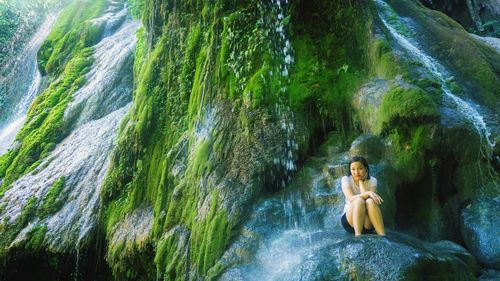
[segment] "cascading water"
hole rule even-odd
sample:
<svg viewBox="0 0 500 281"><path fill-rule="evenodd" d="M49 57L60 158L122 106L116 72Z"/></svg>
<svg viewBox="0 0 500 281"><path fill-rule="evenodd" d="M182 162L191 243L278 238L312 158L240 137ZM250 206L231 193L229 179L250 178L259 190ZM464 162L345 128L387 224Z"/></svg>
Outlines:
<svg viewBox="0 0 500 281"><path fill-rule="evenodd" d="M423 64L426 68L439 82L442 90L446 97L445 104L456 111L466 120L470 123L477 132L481 139L482 143L487 145L489 150L494 144L490 138L492 134L488 127L483 115L478 112L479 106L466 101L455 95L450 90L447 83L452 77L443 65L433 58L425 53L411 38L402 34L396 26L392 18L397 18L397 15L388 4L381 0L375 0L379 16L382 21L393 37L408 53L412 57ZM496 126L497 121L493 120L487 120Z"/></svg>
<svg viewBox="0 0 500 281"><path fill-rule="evenodd" d="M293 49L287 36L285 22L287 21L286 12L288 4L288 0L273 0L268 3L263 3L263 6L268 8L271 12L272 18L262 20L268 24L273 44L273 54L278 68L275 73L270 72L270 75L277 75L279 88L277 92L277 102L275 105L275 109L279 124L281 128L286 134L286 141L284 155L275 157L273 160L278 169L284 172L282 178L278 178L278 184L283 188L291 181L293 173L297 170L295 158L298 147L294 135L294 119L293 112L290 108L288 99L286 98L288 94L288 86L290 83L289 71L291 66L294 62ZM288 194L282 198L282 205L287 218L287 223L289 227L298 228L301 215L304 211L301 195L297 194Z"/></svg>
<svg viewBox="0 0 500 281"><path fill-rule="evenodd" d="M334 204L341 195L340 180L332 181L333 177L338 178L338 174L331 175L328 166L344 165L347 155L343 152L339 157L326 161L322 160L323 164L318 166L307 164L308 171L297 174L291 186L288 186L283 195L270 199L266 199L257 205L245 226L240 239L233 244L235 256L244 258L235 263L242 263L230 268L221 276L220 280L323 280L313 278L317 271L312 265L319 256L322 248L335 243L345 238L345 232L336 232L337 219L342 211L343 204ZM289 206L283 209L283 197ZM229 249L227 256L232 256L233 249ZM250 264L248 260L248 255L253 256ZM246 249L250 249L251 253L245 253Z"/></svg>
<svg viewBox="0 0 500 281"><path fill-rule="evenodd" d="M119 124L129 109L132 96L132 80L133 53L136 43L135 32L141 24L128 18L126 10L123 6L110 3L107 10L102 17L107 21L120 22L108 36L103 38L94 48L95 64L87 75L87 83L77 91L65 112L65 118L70 132L41 163L34 173L27 174L13 183L0 200L0 204L5 207L0 216L1 220L8 220L13 223L18 219L26 202L33 198L42 205L50 188L57 180L64 179L64 185L57 199L65 204L60 209L46 218L36 218L22 230L13 243L22 243L31 229L37 226L46 226L44 244L55 252L77 250L89 242L96 227L100 188L108 167L110 153Z"/></svg>
<svg viewBox="0 0 500 281"><path fill-rule="evenodd" d="M281 181L281 187L284 187L291 179L292 174L297 168L294 156L299 146L295 143L294 136L294 127L293 123L294 119L293 113L290 109L288 100L286 99L289 82L290 84L289 71L291 65L294 61L293 54L293 50L285 31L285 13L288 4L288 0L272 0L269 6L273 16L270 20L269 25L273 40L274 46L274 55L278 63L278 71L275 75L279 75L279 85L278 96L275 110L279 120L281 128L286 132L287 139L284 156L275 158L273 163L285 172L284 177ZM270 75L274 74L271 72Z"/></svg>
<svg viewBox="0 0 500 281"><path fill-rule="evenodd" d="M55 16L50 14L18 57L14 59L14 63L12 67L8 69L3 69L2 72L9 73L4 77L0 76L0 87L6 96L6 100L4 104L0 106L0 155L5 153L14 140L15 136L20 129L26 117L26 113L35 96L40 92L41 76L37 66L37 53L40 47L49 33L55 20Z"/></svg>

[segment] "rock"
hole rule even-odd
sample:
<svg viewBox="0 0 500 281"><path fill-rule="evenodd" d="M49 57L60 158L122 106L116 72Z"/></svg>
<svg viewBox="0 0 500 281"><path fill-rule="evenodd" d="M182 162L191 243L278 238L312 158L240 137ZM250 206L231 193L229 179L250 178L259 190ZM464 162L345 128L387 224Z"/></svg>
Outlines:
<svg viewBox="0 0 500 281"><path fill-rule="evenodd" d="M448 240L443 240L432 243L432 247L439 252L453 255L463 261L474 273L478 271L479 267L476 260L473 255L460 245Z"/></svg>
<svg viewBox="0 0 500 281"><path fill-rule="evenodd" d="M423 4L431 8L439 10L443 12L464 26L465 29L473 29L479 32L495 36L500 34L500 24L497 19L500 15L500 9L497 0L485 0L463 1L441 0L420 0Z"/></svg>
<svg viewBox="0 0 500 281"><path fill-rule="evenodd" d="M377 112L381 102L383 96L389 89L390 84L388 81L380 79L373 79L364 85L359 91L354 94L352 104L358 113L359 119L360 124L364 132L374 133L375 129L377 120Z"/></svg>
<svg viewBox="0 0 500 281"><path fill-rule="evenodd" d="M483 144L480 137L477 132L466 123L460 122L461 123L456 122L453 127L449 128L446 132L445 140L448 146L451 150L453 154L454 159L456 159L460 165L464 165L473 163L478 160L482 154L481 151Z"/></svg>
<svg viewBox="0 0 500 281"><path fill-rule="evenodd" d="M500 236L497 234L500 233L500 218L498 215L500 212L500 203L494 200L493 199L477 199L473 200L462 209L460 218L461 228L461 233L467 247L472 254L477 258L480 263L489 268L500 270Z"/></svg>
<svg viewBox="0 0 500 281"><path fill-rule="evenodd" d="M431 244L406 236L396 233L392 233L387 237L368 235L357 237L348 235L344 232L328 231L317 231L305 232L298 230L289 230L268 241L263 241L264 245L252 263L238 265L229 269L221 276L220 280L262 280L262 278L276 280L425 280L429 278L440 280L474 280L475 276L469 267L461 260L453 255L433 250Z"/></svg>
<svg viewBox="0 0 500 281"><path fill-rule="evenodd" d="M379 137L372 135L362 135L354 140L351 145L349 152L349 157L357 156L361 156L365 157L370 164L377 164L384 155L385 149L384 145L382 141Z"/></svg>
<svg viewBox="0 0 500 281"><path fill-rule="evenodd" d="M493 270L489 269L485 269L487 270L482 270L478 279L480 281L495 281L500 280L500 272L498 271Z"/></svg>

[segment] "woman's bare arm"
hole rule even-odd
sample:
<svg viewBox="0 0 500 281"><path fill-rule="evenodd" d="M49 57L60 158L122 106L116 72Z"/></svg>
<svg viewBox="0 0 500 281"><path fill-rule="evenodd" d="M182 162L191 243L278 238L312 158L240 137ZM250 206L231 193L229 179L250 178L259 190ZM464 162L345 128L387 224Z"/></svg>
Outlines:
<svg viewBox="0 0 500 281"><path fill-rule="evenodd" d="M377 183L378 185L376 178L373 178L372 176L372 180L364 180L363 183L360 182L360 187L361 185L362 183L365 189L369 190L370 194L369 197L373 199L375 203L379 205L382 204L383 200L376 192L377 192Z"/></svg>
<svg viewBox="0 0 500 281"><path fill-rule="evenodd" d="M342 190L345 196L349 202L351 202L357 198L361 198L364 200L368 199L370 196L370 192L372 191L368 191L362 192L359 194L354 195L349 183L349 178L346 176L345 175L342 179Z"/></svg>

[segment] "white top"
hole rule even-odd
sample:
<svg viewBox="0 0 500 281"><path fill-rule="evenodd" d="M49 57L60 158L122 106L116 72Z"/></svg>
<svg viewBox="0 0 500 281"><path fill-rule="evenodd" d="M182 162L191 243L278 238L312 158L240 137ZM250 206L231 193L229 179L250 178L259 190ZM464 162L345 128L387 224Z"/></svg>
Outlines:
<svg viewBox="0 0 500 281"><path fill-rule="evenodd" d="M342 178L342 187L346 186L350 187L353 193L353 195L356 195L361 193L360 187L355 183L352 177L353 176L345 176L343 177ZM375 191L377 187L377 180L375 177L371 176L370 175L370 179L368 181L368 185L365 187L366 191ZM344 213L346 213L350 205L349 201L346 196L345 200L346 202L344 208Z"/></svg>

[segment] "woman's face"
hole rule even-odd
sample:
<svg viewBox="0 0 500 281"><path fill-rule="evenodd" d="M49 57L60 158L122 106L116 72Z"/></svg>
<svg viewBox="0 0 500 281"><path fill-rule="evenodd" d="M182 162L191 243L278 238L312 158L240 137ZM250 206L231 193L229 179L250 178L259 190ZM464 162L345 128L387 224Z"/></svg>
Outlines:
<svg viewBox="0 0 500 281"><path fill-rule="evenodd" d="M359 162L355 162L351 163L350 168L351 173L352 177L356 180L362 180L366 179L367 175L367 171L361 162L357 161Z"/></svg>

